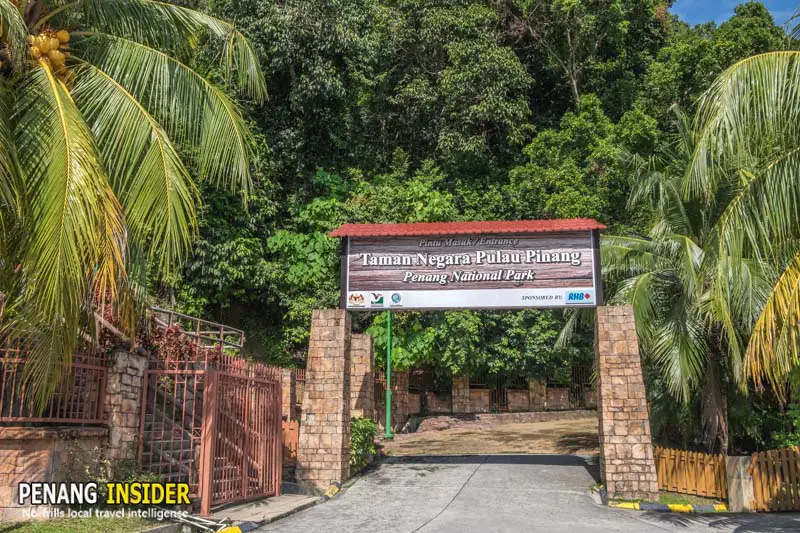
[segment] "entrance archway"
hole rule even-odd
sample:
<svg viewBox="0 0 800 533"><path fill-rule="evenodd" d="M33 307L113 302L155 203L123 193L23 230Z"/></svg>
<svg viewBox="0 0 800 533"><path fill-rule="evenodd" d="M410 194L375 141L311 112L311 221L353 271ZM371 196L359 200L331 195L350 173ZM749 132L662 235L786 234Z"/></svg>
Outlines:
<svg viewBox="0 0 800 533"><path fill-rule="evenodd" d="M365 375L372 372L370 340L351 333L350 310L508 309L579 306L596 308L595 345L601 477L610 498L658 499L658 489L646 400L633 313L629 306L604 306L599 268L599 231L603 226L588 218L575 220L417 224L344 225L330 235L334 237L347 237L342 246L342 308L314 310L312 317L297 462L297 481L323 490L331 483L348 479L350 415L356 400L364 389ZM427 248L438 250L458 247L453 253L431 253Z"/></svg>

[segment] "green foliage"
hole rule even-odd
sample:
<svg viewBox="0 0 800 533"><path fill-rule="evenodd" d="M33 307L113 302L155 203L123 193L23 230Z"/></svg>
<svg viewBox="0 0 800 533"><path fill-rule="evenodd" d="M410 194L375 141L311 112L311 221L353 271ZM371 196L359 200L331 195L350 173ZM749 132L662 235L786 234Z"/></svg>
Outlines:
<svg viewBox="0 0 800 533"><path fill-rule="evenodd" d="M760 2L748 2L737 7L733 16L717 28L711 23L691 28L681 22L673 21L674 28L665 46L658 51L654 61L649 64L644 81L644 89L639 98L643 108L661 120L668 119L669 105L677 104L690 112L694 110L697 100L723 70L737 61L756 54L784 48L787 42L785 33L775 24L769 11Z"/></svg>
<svg viewBox="0 0 800 533"><path fill-rule="evenodd" d="M102 449L98 447L88 448L75 439L70 439L65 442L58 469L55 474L54 481L66 483L85 482L97 482L98 505L103 505L107 498L108 482L159 482L163 480L158 474L140 469L136 460L114 460L106 458Z"/></svg>
<svg viewBox="0 0 800 533"><path fill-rule="evenodd" d="M594 94L581 97L578 112L566 112L558 128L541 131L524 150L530 162L511 169L505 191L511 213L517 218L556 218L591 217L604 221L625 223L629 217L624 208L625 195L631 183L629 170L623 166L622 155L628 151L651 153L659 139L655 121L637 108L628 112L615 125L603 111L600 100Z"/></svg>
<svg viewBox="0 0 800 533"><path fill-rule="evenodd" d="M787 409L785 415L789 422L790 430L777 431L772 434L771 445L772 448L785 448L789 447L800 446L800 404L790 404Z"/></svg>
<svg viewBox="0 0 800 533"><path fill-rule="evenodd" d="M369 461L377 452L377 448L375 444L375 438L377 434L377 425L373 420L365 418L352 417L350 427L350 459L351 475L367 465Z"/></svg>
<svg viewBox="0 0 800 533"><path fill-rule="evenodd" d="M659 316L658 329L642 333L659 396L654 404L667 421L653 433L696 445L704 436L695 431L712 405L700 392L711 386L706 347L714 347L714 376L720 376L713 400L729 395L731 426L741 428L741 445L760 446L772 424L751 419L728 387L741 375L741 358L723 356L740 349L766 289L778 273L733 265L718 254L714 224L745 173L730 176L711 198L674 200L673 188L690 163L690 146L682 153L675 135L680 128L670 111L677 102L692 114L701 95L728 66L751 54L794 46L760 3L741 5L728 22L690 27L671 14L665 1L479 0L288 0L284 2L210 0L210 11L233 21L252 39L270 88L269 106L247 108L251 127L257 134L249 212L231 195L200 188L206 204L200 211L198 250L160 295L187 309L246 329L249 351L279 364L304 359L312 308L336 306L339 300L339 246L325 235L341 223L544 218L586 216L608 223L612 234L645 238L619 242L608 290L630 296ZM394 314L393 355L396 367L431 366L441 375L471 370L520 371L531 377L557 380L570 364L590 360L592 338L579 328L572 344L556 343L567 317L557 311L466 312ZM385 313L353 314L354 329L374 335L379 366L385 357ZM725 309L724 285L734 291L735 309ZM639 188L641 200L629 205L630 190ZM674 409L675 394L685 397L684 408ZM705 290L716 276L715 291ZM644 174L654 178L641 186Z"/></svg>
<svg viewBox="0 0 800 533"><path fill-rule="evenodd" d="M155 0L86 0L71 2L1 0L0 9L0 139L0 239L3 258L0 288L6 302L3 334L26 338L33 345L25 369L37 406L42 409L64 376L63 367L93 326L91 312L95 297L113 305L117 324L131 335L136 322L134 305L143 284L136 273L151 270L159 278L174 275L187 258L197 229L198 182L210 183L246 197L250 189L254 138L234 97L227 93L235 91L258 105L266 100L266 82L253 46L234 24L199 11ZM210 67L220 74L222 86L214 84L191 63L201 42L218 51Z"/></svg>

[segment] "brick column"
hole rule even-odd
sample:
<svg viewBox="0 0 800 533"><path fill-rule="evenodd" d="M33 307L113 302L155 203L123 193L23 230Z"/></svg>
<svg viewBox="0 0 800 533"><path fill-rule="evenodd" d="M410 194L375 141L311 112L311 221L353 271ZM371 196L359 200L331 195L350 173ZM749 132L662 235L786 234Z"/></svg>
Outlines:
<svg viewBox="0 0 800 533"><path fill-rule="evenodd" d="M452 409L454 414L464 414L470 411L469 377L464 374L460 374L453 377L452 392Z"/></svg>
<svg viewBox="0 0 800 533"><path fill-rule="evenodd" d="M607 306L597 308L595 339L598 375L597 381L601 475L610 498L639 499L657 500L659 495L646 400L632 306Z"/></svg>
<svg viewBox="0 0 800 533"><path fill-rule="evenodd" d="M109 435L108 458L118 460L131 460L136 458L136 447L135 443L138 437L142 404L142 391L144 375L148 365L147 357L131 352L119 350L111 354L112 365L109 369L105 399L105 408L109 421L108 427Z"/></svg>
<svg viewBox="0 0 800 533"><path fill-rule="evenodd" d="M282 403L281 412L283 417L287 420L291 420L295 419L295 409L296 395L295 397L296 385L293 370L285 368L282 371L282 390L281 399Z"/></svg>
<svg viewBox="0 0 800 533"><path fill-rule="evenodd" d="M299 439L296 477L299 483L324 492L332 482L344 482L349 476L350 405L350 349L351 329L349 316L345 310L335 309L313 310L306 373L306 382Z"/></svg>
<svg viewBox="0 0 800 533"><path fill-rule="evenodd" d="M374 375L374 363L372 338L368 335L362 334L352 334L350 343L351 365L351 401L350 405L351 417L374 418L375 414Z"/></svg>
<svg viewBox="0 0 800 533"><path fill-rule="evenodd" d="M544 411L546 406L546 386L544 382L539 380L529 380L528 383L530 411Z"/></svg>

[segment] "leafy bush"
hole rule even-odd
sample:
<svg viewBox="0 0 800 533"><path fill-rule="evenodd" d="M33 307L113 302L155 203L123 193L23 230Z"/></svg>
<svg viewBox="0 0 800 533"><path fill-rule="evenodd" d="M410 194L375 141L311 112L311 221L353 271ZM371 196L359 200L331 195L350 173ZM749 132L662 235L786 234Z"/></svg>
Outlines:
<svg viewBox="0 0 800 533"><path fill-rule="evenodd" d="M353 474L358 471L368 464L369 457L376 454L377 450L374 440L377 433L377 425L373 420L365 418L353 417L351 421L350 463Z"/></svg>
<svg viewBox="0 0 800 533"><path fill-rule="evenodd" d="M771 448L776 449L800 446L800 404L794 403L790 403L783 417L789 420L792 430L777 431L772 434Z"/></svg>
<svg viewBox="0 0 800 533"><path fill-rule="evenodd" d="M776 449L786 448L800 446L800 431L793 432L777 432L772 434L772 443L771 448Z"/></svg>

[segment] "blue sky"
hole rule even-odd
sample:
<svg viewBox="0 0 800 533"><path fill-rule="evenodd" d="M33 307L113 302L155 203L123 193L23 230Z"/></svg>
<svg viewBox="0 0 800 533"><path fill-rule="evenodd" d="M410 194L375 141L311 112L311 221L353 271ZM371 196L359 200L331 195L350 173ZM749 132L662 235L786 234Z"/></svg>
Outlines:
<svg viewBox="0 0 800 533"><path fill-rule="evenodd" d="M670 11L680 16L685 21L691 24L696 24L711 21L721 23L728 19L733 13L735 6L745 1L743 0L736 1L724 0L677 0ZM800 0L760 0L770 10L777 24L783 25L800 6Z"/></svg>

